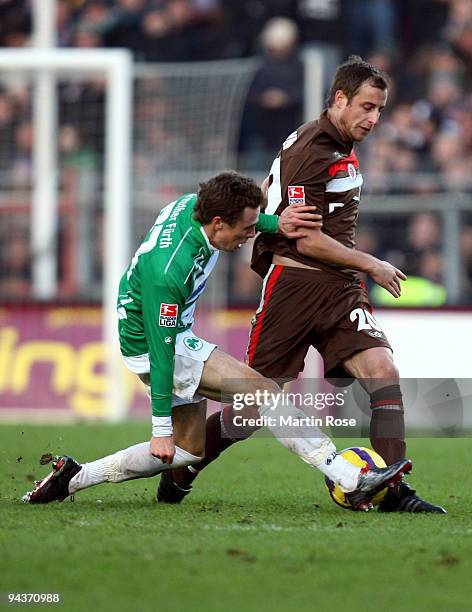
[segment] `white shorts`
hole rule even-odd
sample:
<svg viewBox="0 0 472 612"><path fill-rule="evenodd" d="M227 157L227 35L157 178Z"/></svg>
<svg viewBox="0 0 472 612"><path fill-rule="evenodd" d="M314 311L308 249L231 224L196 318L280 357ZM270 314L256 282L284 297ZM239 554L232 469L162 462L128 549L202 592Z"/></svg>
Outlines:
<svg viewBox="0 0 472 612"><path fill-rule="evenodd" d="M195 336L191 330L187 330L176 335L176 343L174 367L173 391L172 406L177 406L189 403L197 403L204 398L195 392L199 386L205 362L217 345ZM142 355L129 357L124 356L125 363L130 371L136 374L145 374L150 372L149 354L147 353Z"/></svg>

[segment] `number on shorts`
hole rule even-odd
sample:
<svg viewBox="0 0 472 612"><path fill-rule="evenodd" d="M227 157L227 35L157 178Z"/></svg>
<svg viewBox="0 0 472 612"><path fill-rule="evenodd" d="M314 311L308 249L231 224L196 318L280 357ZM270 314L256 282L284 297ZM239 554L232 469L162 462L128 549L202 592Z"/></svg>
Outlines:
<svg viewBox="0 0 472 612"><path fill-rule="evenodd" d="M355 308L350 314L350 319L352 323L358 318L358 324L357 331L369 330L373 329L377 331L382 332L382 328L370 312L361 308Z"/></svg>

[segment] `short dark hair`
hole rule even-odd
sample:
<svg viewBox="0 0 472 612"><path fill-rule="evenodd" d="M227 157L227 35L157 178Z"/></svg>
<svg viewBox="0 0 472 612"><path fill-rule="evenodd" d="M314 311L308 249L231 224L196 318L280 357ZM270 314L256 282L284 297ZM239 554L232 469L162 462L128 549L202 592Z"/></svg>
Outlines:
<svg viewBox="0 0 472 612"><path fill-rule="evenodd" d="M326 104L328 108L334 104L336 91L341 90L346 95L349 102L357 94L363 84L367 82L371 86L385 91L388 88L389 78L386 72L363 60L360 56L352 55L347 61L340 65L337 69L331 84Z"/></svg>
<svg viewBox="0 0 472 612"><path fill-rule="evenodd" d="M209 223L214 217L219 216L227 223L232 226L238 221L244 208L249 207L255 209L263 205L263 195L259 186L251 179L234 172L223 172L205 182L200 183L198 195L194 210L194 218L204 224Z"/></svg>

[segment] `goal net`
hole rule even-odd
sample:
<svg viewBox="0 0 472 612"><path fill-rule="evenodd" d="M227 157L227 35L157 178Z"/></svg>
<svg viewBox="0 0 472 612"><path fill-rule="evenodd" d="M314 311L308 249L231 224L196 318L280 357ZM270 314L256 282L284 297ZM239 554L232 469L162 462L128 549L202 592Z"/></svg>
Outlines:
<svg viewBox="0 0 472 612"><path fill-rule="evenodd" d="M129 60L106 59L127 53L123 51L24 50L0 52L0 121L3 137L0 146L0 232L2 256L0 266L0 301L8 308L7 330L15 335L0 337L0 361L3 347L9 341L13 382L0 375L0 404L11 407L56 406L71 415L123 417L135 393L121 387L122 372L109 364L104 347L116 341L114 306L118 281L132 253L155 218L160 208L182 193L195 190L200 182L218 171L235 167L238 132L245 96L256 67L254 60L182 64L130 66ZM24 328L17 303L46 303L50 305L28 315L28 329ZM210 305L225 303L217 281L210 292ZM42 101L37 99L39 74L49 76L51 88L42 90ZM49 126L37 124L38 104L48 116ZM79 304L100 303L102 310L90 312ZM69 361L62 367L59 353ZM54 332L45 328L54 320ZM32 352L32 342L40 342ZM95 329L86 325L93 320ZM47 284L49 292L40 291Z"/></svg>

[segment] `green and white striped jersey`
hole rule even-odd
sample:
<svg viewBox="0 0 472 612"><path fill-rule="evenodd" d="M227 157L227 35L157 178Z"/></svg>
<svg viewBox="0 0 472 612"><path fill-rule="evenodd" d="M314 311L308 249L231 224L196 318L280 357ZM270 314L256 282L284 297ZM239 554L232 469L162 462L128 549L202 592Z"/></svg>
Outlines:
<svg viewBox="0 0 472 612"><path fill-rule="evenodd" d="M153 416L171 416L174 361L176 335L192 326L196 302L204 290L206 282L218 259L219 251L212 247L200 222L192 217L198 194L187 194L162 209L155 223L138 249L120 283L118 301L119 332L121 351L124 356L136 356L149 353L152 411ZM260 214L256 230L267 233L277 233L278 216Z"/></svg>

